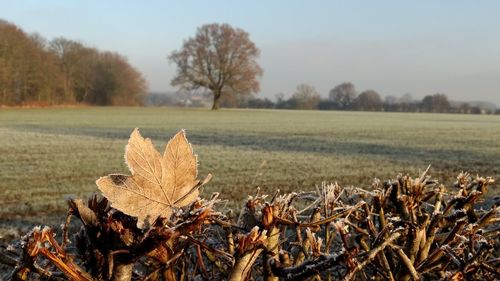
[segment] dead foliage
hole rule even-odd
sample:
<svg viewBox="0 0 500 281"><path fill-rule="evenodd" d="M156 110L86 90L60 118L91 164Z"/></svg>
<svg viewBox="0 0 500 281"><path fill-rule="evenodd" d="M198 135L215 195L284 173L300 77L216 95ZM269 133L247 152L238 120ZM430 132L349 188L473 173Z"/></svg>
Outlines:
<svg viewBox="0 0 500 281"><path fill-rule="evenodd" d="M136 128L131 135L125 151L125 161L133 176L114 174L102 177L95 182L105 197L111 202L111 206L130 216L137 217L137 226L142 229L145 224L152 224L159 216L169 219L173 209L185 206L195 201L199 193L198 188L203 184L196 179L197 175L197 160L185 136L184 131L179 132L168 142L164 154L160 155L149 138L144 139ZM209 175L205 181L210 180Z"/></svg>
<svg viewBox="0 0 500 281"><path fill-rule="evenodd" d="M232 216L215 194L209 199L198 198L199 189L206 181L197 180L196 158L182 131L168 143L163 156L158 153L149 139L144 140L135 129L127 146L125 158L132 175L112 175L99 179L97 183L104 196L94 195L88 201L68 199L69 210L61 238L56 239L55 230L47 227L34 229L19 241L0 248L0 263L10 270L1 276L8 280L295 280L500 280L499 203L486 204L483 199L494 179L460 173L454 186L447 187L430 178L426 171L416 178L400 175L396 179L383 182L375 179L372 190L326 183L311 192L265 195L258 191L246 201L238 217ZM68 233L71 218L77 218L81 226L77 233Z"/></svg>

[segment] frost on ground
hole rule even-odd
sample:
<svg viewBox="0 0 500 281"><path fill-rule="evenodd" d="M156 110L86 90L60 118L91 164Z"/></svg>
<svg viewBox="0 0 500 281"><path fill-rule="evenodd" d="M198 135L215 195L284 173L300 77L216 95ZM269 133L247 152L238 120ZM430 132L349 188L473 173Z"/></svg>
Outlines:
<svg viewBox="0 0 500 281"><path fill-rule="evenodd" d="M454 185L446 187L430 177L427 171L414 178L403 174L386 181L374 180L371 190L336 184L325 184L311 192L261 194L260 190L248 197L239 215L226 208L216 192L211 198L200 198L196 190L205 183L197 180L196 160L182 132L170 141L163 156L135 131L128 145L126 160L132 175L109 175L102 195L94 195L88 200L68 199L68 214L60 235L56 235L56 229L36 227L9 246L0 246L0 263L7 279L26 280L48 280L54 277L75 280L250 280L360 280L495 280L500 278L500 214L499 197L485 202L486 193L495 180L463 173L459 174ZM79 223L80 229L70 227L71 218Z"/></svg>

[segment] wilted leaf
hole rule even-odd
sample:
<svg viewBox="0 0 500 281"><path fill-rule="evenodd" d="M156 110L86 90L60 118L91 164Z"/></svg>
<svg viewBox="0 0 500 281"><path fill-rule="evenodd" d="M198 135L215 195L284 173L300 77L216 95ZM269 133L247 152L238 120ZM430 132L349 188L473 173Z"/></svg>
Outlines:
<svg viewBox="0 0 500 281"><path fill-rule="evenodd" d="M145 223L151 224L159 217L169 218L172 213L172 208L186 206L195 200L199 193L198 189L201 184L197 178L197 160L183 130L178 133L168 142L163 156L158 152L149 138L144 139L136 128L132 133L126 148L125 159L132 176L113 174L100 178L96 182L103 195L111 202L111 206L127 214L138 218L137 227L142 228Z"/></svg>

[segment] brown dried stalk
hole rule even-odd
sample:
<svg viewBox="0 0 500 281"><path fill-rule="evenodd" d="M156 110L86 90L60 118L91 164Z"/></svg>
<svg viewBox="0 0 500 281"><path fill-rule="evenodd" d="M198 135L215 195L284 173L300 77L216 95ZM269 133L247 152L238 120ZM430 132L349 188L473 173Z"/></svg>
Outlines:
<svg viewBox="0 0 500 281"><path fill-rule="evenodd" d="M161 160L149 142L136 135L130 146L139 143L149 147L139 160L140 151L130 150L128 155L132 174L126 181L108 182L115 190L123 184L141 185L141 174L148 174L144 167L133 166L147 158L158 165L171 165L170 160L182 165L182 154L189 158L190 165L183 168L189 174L186 178L173 173L190 183L182 186L175 182L154 182L158 177L149 179L148 188L162 197L162 190L180 193L165 197L161 203L169 210L135 210L133 204L124 209L129 215L111 206L106 198L92 196L87 202L71 198L61 241L56 240L55 231L48 228L35 229L14 247L0 248L0 261L2 268L9 268L9 275L0 277L15 280L53 280L66 279L82 281L99 280L247 280L251 279L278 280L420 280L499 280L500 252L500 208L497 204L487 210L477 207L494 180L487 178L474 178L465 173L460 174L454 187L448 188L432 180L425 172L415 179L400 175L395 180L374 182L372 191L349 186L343 188L338 184L324 185L315 192L282 194L275 193L270 199L259 191L248 198L238 218L222 214L231 213L224 209L217 211L219 201L216 194L209 200L194 198L198 187L203 183L196 180L196 167L191 148L181 134L170 144L181 143L184 153L179 154L171 147ZM123 194L113 194L115 207L129 201ZM80 220L80 230L72 235L71 216ZM107 180L119 180L121 177L110 176ZM151 169L160 176L160 169Z"/></svg>

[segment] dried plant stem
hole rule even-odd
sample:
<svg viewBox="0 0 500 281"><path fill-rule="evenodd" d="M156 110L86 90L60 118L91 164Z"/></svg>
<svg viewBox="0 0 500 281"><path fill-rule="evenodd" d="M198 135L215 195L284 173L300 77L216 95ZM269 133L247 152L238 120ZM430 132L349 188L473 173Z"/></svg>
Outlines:
<svg viewBox="0 0 500 281"><path fill-rule="evenodd" d="M113 268L113 276L112 280L115 281L130 281L132 277L133 264L115 264Z"/></svg>
<svg viewBox="0 0 500 281"><path fill-rule="evenodd" d="M197 256L197 261L198 265L201 270L202 274L206 279L207 276L207 270L205 264L203 260L203 256L201 250L201 248L199 244L195 245Z"/></svg>
<svg viewBox="0 0 500 281"><path fill-rule="evenodd" d="M67 212L66 218L62 228L63 232L63 236L62 234L63 239L61 245L62 248L64 249L69 241L68 236L68 228L71 221L71 220L72 215L71 210Z"/></svg>
<svg viewBox="0 0 500 281"><path fill-rule="evenodd" d="M170 217L161 217L143 229L138 228L137 219L115 208L107 199L94 196L86 203L82 200L74 199L69 202L69 214L79 219L82 225L81 230L71 237L72 248L67 248L69 215L64 226L62 241L56 240L55 232L48 228L35 228L17 244L0 247L0 271L5 267L15 268L10 276L0 274L0 278L27 281L35 280L48 281L91 281L100 280L121 281L140 280L144 281L229 280L239 281L254 280L272 281L285 280L372 281L447 280L500 280L498 251L500 243L497 238L500 208L494 200L492 209L486 210L477 206L492 179L476 178L460 173L456 186L460 190L444 193L445 188L423 174L416 179L401 175L394 181L373 182L374 192L369 192L355 187L325 186L316 192L283 194L275 193L269 201L267 195L258 193L249 197L237 223L231 212L215 210L217 195L208 200L198 198L185 208L173 208ZM310 201L314 203L298 217L299 206L307 205Z"/></svg>
<svg viewBox="0 0 500 281"><path fill-rule="evenodd" d="M412 231L412 239L411 243L409 243L410 248L409 251L409 257L412 264L415 260L420 246L420 243L422 239L425 232L425 227L420 227L422 228L417 228Z"/></svg>
<svg viewBox="0 0 500 281"><path fill-rule="evenodd" d="M389 245L396 251L396 253L402 262L405 266L411 276L414 280L420 280L418 273L413 265L411 261L401 248L393 245ZM400 279L403 280L407 280L407 276L406 274Z"/></svg>
<svg viewBox="0 0 500 281"><path fill-rule="evenodd" d="M439 229L440 222L443 216L439 213L434 213L433 217L428 228L426 235L426 239L425 243L423 247L419 253L419 255L417 259L417 263L421 263L423 261L428 257L429 253L431 247L437 232ZM436 201L436 205L438 204Z"/></svg>
<svg viewBox="0 0 500 281"><path fill-rule="evenodd" d="M401 233L397 232L395 232L387 239L371 251L363 262L357 265L345 278L346 281L350 280L354 280L355 277L357 272L363 269L368 264L382 251L389 245L401 236Z"/></svg>
<svg viewBox="0 0 500 281"><path fill-rule="evenodd" d="M331 269L345 261L343 254L339 256L333 255L328 256L322 256L317 260L311 261L307 261L302 264L298 266L285 268L281 268L276 260L271 260L271 267L275 275L280 277L280 280L285 280L289 281L294 280L303 280L309 277L314 276L326 270Z"/></svg>
<svg viewBox="0 0 500 281"><path fill-rule="evenodd" d="M259 248L248 252L238 258L232 270L228 280L231 281L242 281L247 280L247 276L248 277L253 265L257 259L264 250Z"/></svg>
<svg viewBox="0 0 500 281"><path fill-rule="evenodd" d="M311 244L309 239L306 239L304 242L299 244L299 252L297 255L297 256L294 261L294 265L297 266L303 263L310 248Z"/></svg>
<svg viewBox="0 0 500 281"><path fill-rule="evenodd" d="M475 232L479 229L483 228L484 227L491 222L495 220L498 220L498 218L496 218L496 213L500 211L500 207L495 207L497 208L493 208L488 212L481 217L476 224L473 229L474 233Z"/></svg>
<svg viewBox="0 0 500 281"><path fill-rule="evenodd" d="M232 228L228 227L227 229L226 227L227 236L227 240L228 252L230 255L234 255L235 251L234 237L232 232Z"/></svg>
<svg viewBox="0 0 500 281"><path fill-rule="evenodd" d="M277 277L273 275L269 264L267 261L274 257L277 257L279 252L279 243L280 231L278 227L274 225L268 235L267 242L266 240L265 247L266 251L264 255L263 254L264 262L263 260L264 268L264 279L267 281L278 281L278 277Z"/></svg>
<svg viewBox="0 0 500 281"><path fill-rule="evenodd" d="M448 234L447 236L441 244L441 245L445 245L449 243L454 239L456 234L462 229L467 222L464 220L456 223L456 224L453 228Z"/></svg>
<svg viewBox="0 0 500 281"><path fill-rule="evenodd" d="M395 280L393 274L392 275L392 270L386 256L384 252L384 250L382 250L379 255L379 259L381 264L382 264L383 268L388 276L389 280L393 281Z"/></svg>

